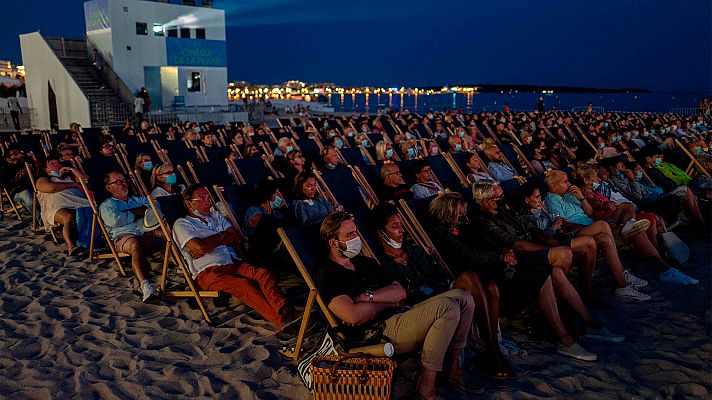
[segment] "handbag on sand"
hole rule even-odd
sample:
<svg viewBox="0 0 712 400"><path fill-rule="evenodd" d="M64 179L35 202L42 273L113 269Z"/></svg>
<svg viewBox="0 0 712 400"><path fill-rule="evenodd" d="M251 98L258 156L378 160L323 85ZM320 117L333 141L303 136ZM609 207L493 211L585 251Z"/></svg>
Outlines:
<svg viewBox="0 0 712 400"><path fill-rule="evenodd" d="M349 354L347 355L331 355L319 356L312 359L310 365L313 398L316 400L390 400L393 372L397 363L389 358L365 356L361 354Z"/></svg>
<svg viewBox="0 0 712 400"><path fill-rule="evenodd" d="M663 243L666 249L667 256L672 259L676 260L678 263L682 264L688 261L690 255L688 246L673 232L668 231L660 234Z"/></svg>

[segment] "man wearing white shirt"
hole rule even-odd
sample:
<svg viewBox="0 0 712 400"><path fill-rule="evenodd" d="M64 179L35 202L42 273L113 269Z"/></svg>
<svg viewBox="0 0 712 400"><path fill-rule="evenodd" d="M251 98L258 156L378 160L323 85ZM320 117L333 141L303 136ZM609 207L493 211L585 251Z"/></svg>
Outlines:
<svg viewBox="0 0 712 400"><path fill-rule="evenodd" d="M286 303L282 293L272 273L266 269L256 267L238 258L233 248L239 245L241 240L235 228L217 211L211 211L210 194L203 185L192 185L183 192L183 200L188 212L187 216L176 221L173 227L173 235L187 263L192 275L200 289L226 292L254 309L261 315L282 330L300 318L300 313Z"/></svg>

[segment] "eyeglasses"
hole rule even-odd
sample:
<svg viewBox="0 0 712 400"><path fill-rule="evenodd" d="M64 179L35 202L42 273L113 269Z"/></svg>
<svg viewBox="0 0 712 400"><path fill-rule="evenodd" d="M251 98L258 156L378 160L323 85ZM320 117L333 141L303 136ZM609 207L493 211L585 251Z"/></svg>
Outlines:
<svg viewBox="0 0 712 400"><path fill-rule="evenodd" d="M402 175L400 171L400 170L392 172L386 174L386 176L395 175L393 174Z"/></svg>
<svg viewBox="0 0 712 400"><path fill-rule="evenodd" d="M430 173L432 170L430 168L427 168L422 170L418 173Z"/></svg>
<svg viewBox="0 0 712 400"><path fill-rule="evenodd" d="M126 180L124 179L120 179L108 183L107 186L115 184L126 184Z"/></svg>

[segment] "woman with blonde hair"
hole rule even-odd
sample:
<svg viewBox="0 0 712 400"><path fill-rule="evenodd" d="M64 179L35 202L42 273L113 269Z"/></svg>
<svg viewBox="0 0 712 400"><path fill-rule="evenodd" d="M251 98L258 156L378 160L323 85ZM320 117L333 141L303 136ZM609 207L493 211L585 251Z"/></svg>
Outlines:
<svg viewBox="0 0 712 400"><path fill-rule="evenodd" d="M395 154L391 144L381 140L376 145L376 155L377 161L388 162L393 162Z"/></svg>
<svg viewBox="0 0 712 400"><path fill-rule="evenodd" d="M181 184L177 184L177 177L174 171L172 164L168 162L159 164L153 169L150 180L151 196L154 198L182 193L185 188L185 186Z"/></svg>

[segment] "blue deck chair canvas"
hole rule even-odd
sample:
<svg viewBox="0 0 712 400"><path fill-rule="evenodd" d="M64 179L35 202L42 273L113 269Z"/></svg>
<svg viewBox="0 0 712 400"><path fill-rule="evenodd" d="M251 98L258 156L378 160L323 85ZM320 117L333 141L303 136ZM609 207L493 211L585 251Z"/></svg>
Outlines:
<svg viewBox="0 0 712 400"><path fill-rule="evenodd" d="M240 159L234 161L237 168L240 172L244 179L246 184L253 184L260 180L271 176L269 170L265 167L264 162L261 157L250 157L246 158Z"/></svg>
<svg viewBox="0 0 712 400"><path fill-rule="evenodd" d="M340 205L343 205L345 209L353 213L365 211L368 207L362 195L357 182L348 168L339 168L332 170L323 170L321 176L324 181Z"/></svg>

